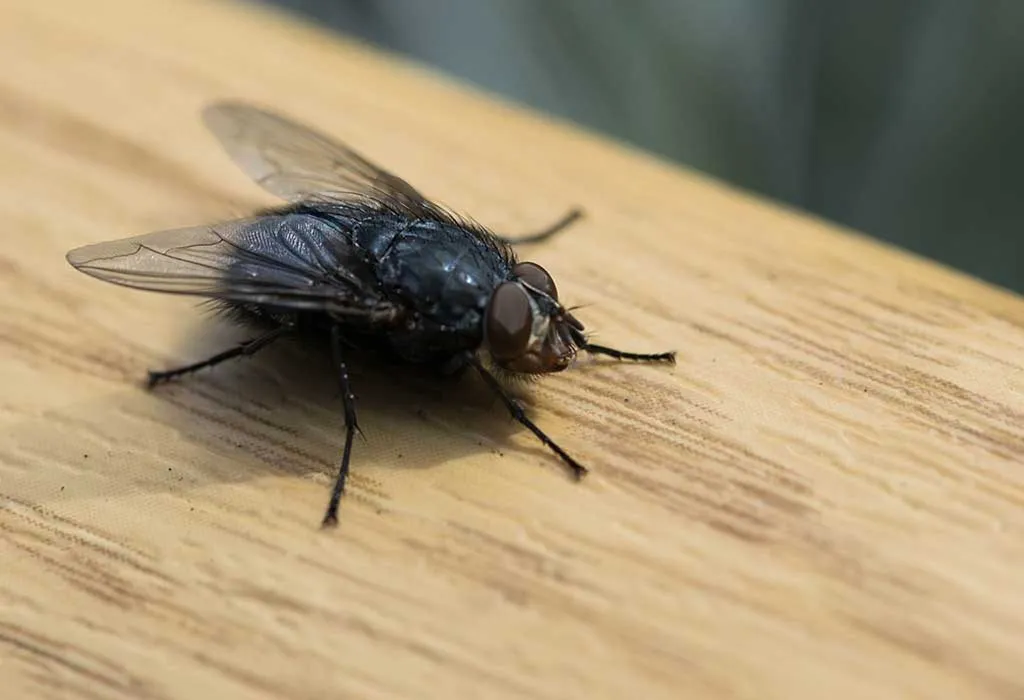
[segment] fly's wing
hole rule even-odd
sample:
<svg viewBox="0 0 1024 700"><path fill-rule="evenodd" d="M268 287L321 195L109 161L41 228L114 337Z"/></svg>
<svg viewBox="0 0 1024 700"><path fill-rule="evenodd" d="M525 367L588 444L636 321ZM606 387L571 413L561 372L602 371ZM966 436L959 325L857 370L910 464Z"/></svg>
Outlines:
<svg viewBox="0 0 1024 700"><path fill-rule="evenodd" d="M324 135L284 117L241 102L227 101L212 104L203 110L204 122L239 167L268 192L292 202L313 198L366 201L399 209L412 214L428 214L435 206L406 181L376 166L348 147Z"/></svg>
<svg viewBox="0 0 1024 700"><path fill-rule="evenodd" d="M276 306L283 309L325 311L341 316L377 321L395 318L398 310L377 294L374 277L348 239L315 217L291 214L248 218L211 225L159 231L135 237L89 245L72 250L65 256L73 267L96 278L124 286L158 292L192 295L234 302Z"/></svg>
<svg viewBox="0 0 1024 700"><path fill-rule="evenodd" d="M403 179L375 165L347 146L321 133L278 114L239 101L220 101L207 106L203 112L204 122L232 158L252 179L266 190L291 202L315 202L340 203L401 214L413 220L430 220L456 227L469 234L505 259L514 258L511 248L484 227L467 217L459 215L432 201Z"/></svg>

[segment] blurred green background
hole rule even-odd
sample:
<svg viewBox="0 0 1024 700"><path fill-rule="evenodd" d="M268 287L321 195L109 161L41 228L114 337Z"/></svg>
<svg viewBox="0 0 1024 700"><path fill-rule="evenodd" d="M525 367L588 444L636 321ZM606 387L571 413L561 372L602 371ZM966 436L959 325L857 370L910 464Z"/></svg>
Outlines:
<svg viewBox="0 0 1024 700"><path fill-rule="evenodd" d="M567 118L733 183L857 229L1001 285L1024 292L1024 243L1020 231L1024 202L1024 7L1022 0L901 0L894 2L839 0L651 0L640 2L592 0L268 0L337 29L414 58L533 107Z"/></svg>

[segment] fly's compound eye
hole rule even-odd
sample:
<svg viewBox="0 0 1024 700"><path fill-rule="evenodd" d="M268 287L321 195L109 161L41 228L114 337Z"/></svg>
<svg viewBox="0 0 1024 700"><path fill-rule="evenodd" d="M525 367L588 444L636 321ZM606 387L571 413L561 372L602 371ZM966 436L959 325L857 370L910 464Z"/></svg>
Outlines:
<svg viewBox="0 0 1024 700"><path fill-rule="evenodd" d="M497 361L510 360L520 357L526 352L532 335L533 313L527 293L518 282L504 282L494 292L487 310L486 325L487 339L491 354Z"/></svg>
<svg viewBox="0 0 1024 700"><path fill-rule="evenodd" d="M558 299L557 288L552 278L546 270L537 264L530 262L523 262L516 265L513 269L513 274L530 286L546 294L556 300Z"/></svg>

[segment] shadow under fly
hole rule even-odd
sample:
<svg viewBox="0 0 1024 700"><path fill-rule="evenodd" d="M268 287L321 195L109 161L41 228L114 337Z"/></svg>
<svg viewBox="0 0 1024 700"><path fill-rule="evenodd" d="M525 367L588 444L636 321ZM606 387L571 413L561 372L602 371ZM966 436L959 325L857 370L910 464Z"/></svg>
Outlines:
<svg viewBox="0 0 1024 700"><path fill-rule="evenodd" d="M517 260L512 244L542 242L580 217L576 209L543 231L517 238L501 237L431 201L404 180L374 165L346 146L277 114L239 102L218 102L204 109L204 121L231 157L259 186L287 201L285 205L233 221L156 232L77 248L67 253L67 261L78 270L103 280L132 288L205 297L233 319L253 329L254 336L203 361L149 374L149 386L241 356L251 356L287 335L329 346L341 391L346 427L343 454L322 525L335 525L359 422L346 359L352 352L367 352L379 359L453 376L472 367L513 416L559 457L578 480L587 470L527 417L521 405L506 389L507 382L567 369L579 350L623 360L675 362L675 352L647 354L627 352L589 342L583 324L561 303L554 280L539 264Z"/></svg>

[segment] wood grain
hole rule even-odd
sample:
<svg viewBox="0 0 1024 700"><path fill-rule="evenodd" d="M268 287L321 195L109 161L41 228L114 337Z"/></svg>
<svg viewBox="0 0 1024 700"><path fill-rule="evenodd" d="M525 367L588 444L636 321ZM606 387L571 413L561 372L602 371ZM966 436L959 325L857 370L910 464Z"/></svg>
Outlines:
<svg viewBox="0 0 1024 700"><path fill-rule="evenodd" d="M161 0L6 0L0 8L0 434L0 687L4 698L287 698L384 697L665 698L1024 698L1024 300L472 91L253 6ZM588 217L569 233L525 252L552 271L564 298L586 306L579 314L606 342L640 350L679 349L676 368L590 363L537 384L527 395L534 417L593 470L580 485L473 383L455 387L356 369L363 431L338 531L317 529L342 438L340 407L324 358L291 346L148 393L139 386L145 369L197 359L239 337L183 300L106 286L70 269L62 255L79 244L233 216L270 202L225 157L197 119L205 102L226 96L271 105L351 143L443 201L504 232L528 231L581 204Z"/></svg>

